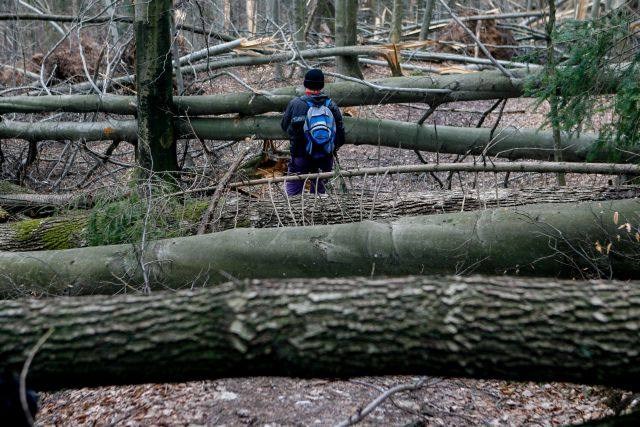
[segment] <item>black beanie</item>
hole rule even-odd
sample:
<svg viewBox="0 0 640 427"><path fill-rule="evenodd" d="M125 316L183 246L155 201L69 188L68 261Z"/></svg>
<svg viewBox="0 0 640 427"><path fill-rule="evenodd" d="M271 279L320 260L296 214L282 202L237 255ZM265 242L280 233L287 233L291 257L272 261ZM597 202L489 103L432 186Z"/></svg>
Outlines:
<svg viewBox="0 0 640 427"><path fill-rule="evenodd" d="M324 86L324 76L323 72L319 69L311 69L305 74L304 81L304 87L313 90L321 90Z"/></svg>

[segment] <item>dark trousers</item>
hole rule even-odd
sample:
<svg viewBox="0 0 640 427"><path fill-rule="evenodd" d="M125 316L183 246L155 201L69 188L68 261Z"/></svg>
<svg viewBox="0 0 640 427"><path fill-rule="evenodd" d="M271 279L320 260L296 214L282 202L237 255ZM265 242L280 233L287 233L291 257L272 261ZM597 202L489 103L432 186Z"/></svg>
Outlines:
<svg viewBox="0 0 640 427"><path fill-rule="evenodd" d="M331 172L333 165L333 158L329 156L316 159L305 156L302 157L292 156L288 168L288 175L306 174L310 173L325 172ZM287 195L291 196L301 194L304 188L305 181L301 180L296 181L288 181L285 185ZM311 193L325 193L325 180L312 179L311 182Z"/></svg>

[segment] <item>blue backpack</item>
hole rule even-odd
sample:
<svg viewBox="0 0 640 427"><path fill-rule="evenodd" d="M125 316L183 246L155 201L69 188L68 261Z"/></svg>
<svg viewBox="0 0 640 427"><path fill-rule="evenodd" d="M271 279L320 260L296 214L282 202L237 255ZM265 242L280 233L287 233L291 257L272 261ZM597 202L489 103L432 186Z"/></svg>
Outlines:
<svg viewBox="0 0 640 427"><path fill-rule="evenodd" d="M331 100L327 99L324 103L318 106L308 99L306 102L309 107L304 124L304 133L306 140L306 153L314 158L321 158L332 154L334 150L334 145L336 133L336 126L334 117L329 107Z"/></svg>

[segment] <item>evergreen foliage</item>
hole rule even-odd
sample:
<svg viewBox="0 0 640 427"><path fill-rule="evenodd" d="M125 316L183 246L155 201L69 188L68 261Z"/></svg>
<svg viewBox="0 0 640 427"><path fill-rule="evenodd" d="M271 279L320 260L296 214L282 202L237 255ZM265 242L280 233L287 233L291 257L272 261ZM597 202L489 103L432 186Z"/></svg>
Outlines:
<svg viewBox="0 0 640 427"><path fill-rule="evenodd" d="M174 237L179 237L192 234L194 224L206 207L201 204L170 196L174 188L169 185L164 185L156 183L152 189L152 198L135 191L128 197L114 202L112 199L98 200L89 218L87 225L87 245L94 246L127 243L137 243L142 241L143 235L147 241Z"/></svg>
<svg viewBox="0 0 640 427"><path fill-rule="evenodd" d="M564 52L565 58L554 71L546 68L537 82L531 82L527 89L528 95L535 97L539 100L538 104L548 100L559 90L557 123L553 122L554 118L549 114L548 118L549 124L558 124L562 130L572 133L579 133L585 130L594 128L595 117L605 116L605 122L599 126L601 138L595 152L608 152L611 161L618 161L624 151L636 149L640 146L640 80L638 76L640 69L640 53L636 36L630 24L633 20L625 11L615 11L596 20L570 20L559 25L553 33L554 45ZM614 96L605 96L598 95L609 80L605 77L613 72L618 77Z"/></svg>

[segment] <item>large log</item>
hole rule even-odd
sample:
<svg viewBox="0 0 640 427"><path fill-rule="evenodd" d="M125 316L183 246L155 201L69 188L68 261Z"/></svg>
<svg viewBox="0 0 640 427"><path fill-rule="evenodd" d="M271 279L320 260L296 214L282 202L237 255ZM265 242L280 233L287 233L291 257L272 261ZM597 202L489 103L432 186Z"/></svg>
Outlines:
<svg viewBox="0 0 640 427"><path fill-rule="evenodd" d="M340 106L381 105L395 103L418 102L437 104L452 102L521 97L524 93L524 84L526 79L536 79L537 72L526 70L511 70L517 79L510 80L498 71L486 71L468 74L409 77L395 77L373 81L366 84L352 82L330 83L325 86L325 92ZM193 96L174 96L174 104L179 112L190 116L237 113L245 116L284 111L287 104L292 98L303 94L303 88L299 86L290 86L270 90L264 93L243 92ZM28 113L62 111L69 112L90 112L99 111L116 114L136 114L135 97L116 95L53 95L51 96L13 96L0 98L0 113ZM615 90L615 77L612 82L599 88L604 94Z"/></svg>
<svg viewBox="0 0 640 427"><path fill-rule="evenodd" d="M493 132L488 128L464 128L444 126L434 126L388 120L358 119L346 117L345 122L347 143L358 145L369 145L454 154L483 154L514 159L533 159L546 160L553 157L554 146L552 132L510 127L498 129ZM136 138L136 121L124 121L92 122L81 123L71 122L43 122L37 124L5 120L0 123L0 138L17 138L34 141L79 139L92 140L120 140L134 142ZM178 122L178 138L197 138L213 140L240 140L247 137L277 140L287 139L287 135L280 127L280 118L259 116L241 119L229 118L196 118ZM562 147L565 161L583 161L588 157L594 161L608 161L611 153L606 149L597 150L598 135L590 133L584 133L579 136L563 134ZM627 153L630 158L634 153Z"/></svg>
<svg viewBox="0 0 640 427"><path fill-rule="evenodd" d="M7 211L14 213L23 213L32 216L43 216L50 215L58 208L85 207L89 207L93 204L89 194L84 195L70 194L33 194L29 193L5 194L0 191L0 206Z"/></svg>
<svg viewBox="0 0 640 427"><path fill-rule="evenodd" d="M19 371L39 339L41 344L29 369L28 385L40 390L101 385L196 380L236 376L346 377L364 375L406 374L601 384L638 390L640 380L640 282L567 281L479 277L408 277L374 280L365 278L234 282L203 290L153 293L148 296L86 297L0 301L0 369Z"/></svg>
<svg viewBox="0 0 640 427"><path fill-rule="evenodd" d="M330 83L325 86L325 91L339 106L373 105L408 102L445 102L519 97L523 94L524 88L523 79L535 76L524 71L514 71L519 79L511 81L499 73L492 71L458 75L387 78L370 82L369 85L353 82ZM214 95L186 96L176 96L173 101L180 112L191 116L201 115L237 113L244 115L254 115L269 112L282 112L291 99L304 93L302 87L289 86L270 90L266 93L239 92ZM135 114L135 97L116 95L54 95L50 96L16 96L0 98L0 114L13 112L28 113L60 111L73 112L90 112L99 111L117 114ZM450 93L438 93L437 90L449 89ZM378 89L382 88L397 88L397 91ZM424 90L436 90L431 93Z"/></svg>
<svg viewBox="0 0 640 427"><path fill-rule="evenodd" d="M146 242L143 254L136 245L116 245L54 251L24 252L0 252L0 295L9 296L27 292L54 294L80 294L113 293L143 282L143 277L152 279L152 283L161 288L177 288L224 281L227 277L246 278L427 274L467 272L575 277L586 275L626 278L640 277L638 243L634 234L640 207L639 199L594 202L571 205L561 204L530 205L516 208L500 208L475 212L409 217L387 222L366 221L346 224L268 229L237 229L211 234Z"/></svg>
<svg viewBox="0 0 640 427"><path fill-rule="evenodd" d="M389 221L401 217L477 210L498 207L510 207L538 203L574 203L582 201L616 200L640 196L640 187L622 186L623 187L498 189L470 191L435 191L403 194L369 193L322 196L307 195L285 198L277 194L267 199L256 199L238 195L225 197L219 209L214 213L214 227L216 231L247 227L263 228L346 223L367 220ZM77 248L87 246L91 240L87 226L91 215L105 216L113 213L75 211L68 215L19 221L0 225L0 251L28 251ZM196 221L201 217L206 207L206 202L196 201L188 202L173 215L177 219L175 225L184 231L193 233ZM109 222L106 217L99 222ZM175 231L168 228L167 233Z"/></svg>
<svg viewBox="0 0 640 427"><path fill-rule="evenodd" d="M366 220L388 221L407 216L430 215L468 211L474 211L499 207L514 207L532 204L555 203L575 203L587 201L597 201L616 200L640 197L640 186L621 186L619 187L585 187L525 188L521 189L503 188L484 190L450 190L395 194L370 192L316 197L310 194L305 194L301 197L291 197L287 198L276 196L260 200L244 197L228 197L224 206L217 215L219 219L215 229L222 230L247 226L259 228L350 223Z"/></svg>

